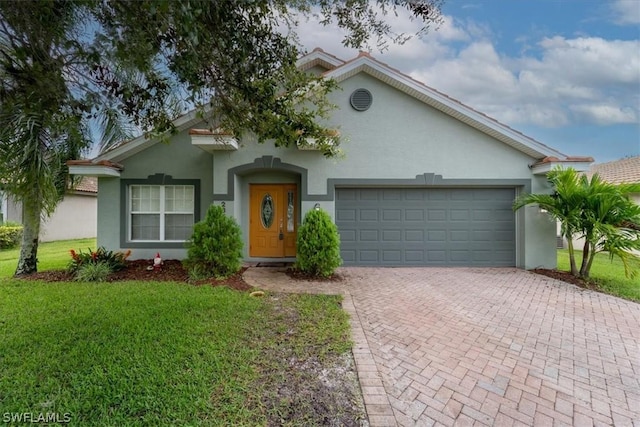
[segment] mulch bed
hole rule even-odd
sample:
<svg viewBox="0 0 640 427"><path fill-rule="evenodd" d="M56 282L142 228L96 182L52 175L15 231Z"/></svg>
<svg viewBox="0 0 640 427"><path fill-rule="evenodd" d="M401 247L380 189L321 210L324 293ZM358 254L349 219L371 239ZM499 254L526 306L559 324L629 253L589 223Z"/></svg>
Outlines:
<svg viewBox="0 0 640 427"><path fill-rule="evenodd" d="M134 260L127 262L127 267L110 275L107 282L128 281L164 281L183 282L198 285L224 286L241 291L252 291L254 288L246 283L243 278L243 273L248 268L244 267L237 273L226 279L217 279L213 278L192 282L180 260L164 260L162 268L149 270L148 267L153 265L153 260ZM530 270L535 273L573 284L582 288L598 291L598 286L592 282L572 276L569 272L550 269L537 268ZM49 282L73 281L73 276L63 270L50 270L21 277L30 280L41 280ZM287 275L295 280L312 281L337 282L343 281L343 277L337 274L325 278L311 275L290 267L285 270Z"/></svg>
<svg viewBox="0 0 640 427"><path fill-rule="evenodd" d="M249 291L254 289L245 282L242 276L247 267L242 268L238 273L226 279L219 279L212 278L193 282L189 280L188 273L183 266L181 261L177 260L167 260L163 261L162 268L149 270L148 267L153 265L153 260L133 260L127 262L127 267L122 270L112 273L107 280L108 282L131 281L164 281L183 282L198 285L224 286L241 291ZM73 281L73 276L63 270L50 270L20 277L29 280L41 280L49 282L69 281Z"/></svg>
<svg viewBox="0 0 640 427"><path fill-rule="evenodd" d="M597 291L601 291L596 284L588 280L582 279L574 276L570 274L570 272L552 269L537 268L529 271L549 277L572 284L582 288Z"/></svg>

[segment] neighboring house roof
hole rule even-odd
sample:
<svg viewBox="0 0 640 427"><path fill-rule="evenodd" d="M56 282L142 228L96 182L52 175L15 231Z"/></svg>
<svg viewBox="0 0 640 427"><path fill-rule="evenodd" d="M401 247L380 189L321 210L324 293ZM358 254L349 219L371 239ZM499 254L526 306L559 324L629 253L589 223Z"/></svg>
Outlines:
<svg viewBox="0 0 640 427"><path fill-rule="evenodd" d="M631 183L640 183L640 156L635 156L605 163L595 164L591 166L586 175L590 177L597 173L601 179L612 184Z"/></svg>
<svg viewBox="0 0 640 427"><path fill-rule="evenodd" d="M531 166L534 173L544 173L559 164L569 163L578 170L584 171L593 160L589 157L570 157L515 130L480 112L475 110L448 96L373 58L370 54L363 52L347 62L325 52L321 48L317 48L297 61L297 66L304 70L318 65L325 68L324 77L334 79L339 82L357 74L363 72L369 75L482 132L532 157L535 161ZM98 156L93 163L112 162L119 162L141 151L158 142L158 140L140 136ZM194 111L177 118L174 123L178 131L184 131L202 120L201 116Z"/></svg>
<svg viewBox="0 0 640 427"><path fill-rule="evenodd" d="M97 194L98 190L98 185L97 178L95 177L83 176L79 183L75 186L74 190L78 192L93 193Z"/></svg>

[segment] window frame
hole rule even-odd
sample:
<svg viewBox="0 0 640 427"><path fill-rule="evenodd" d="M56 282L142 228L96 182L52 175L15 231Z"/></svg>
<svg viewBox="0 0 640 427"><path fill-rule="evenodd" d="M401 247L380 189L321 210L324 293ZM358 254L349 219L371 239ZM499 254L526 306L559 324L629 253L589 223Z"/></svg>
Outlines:
<svg viewBox="0 0 640 427"><path fill-rule="evenodd" d="M192 186L194 199L193 204L193 216L194 224L200 221L200 206L201 196L199 179L175 179L171 176L162 174L154 174L145 179L121 179L121 220L120 235L121 247L136 248L184 248L186 240L132 240L132 223L131 188L134 186L160 186L160 224L160 237L163 238L165 233L164 227L166 214L175 214L171 212L167 213L164 209L165 203L164 197L165 193L165 188L169 186Z"/></svg>

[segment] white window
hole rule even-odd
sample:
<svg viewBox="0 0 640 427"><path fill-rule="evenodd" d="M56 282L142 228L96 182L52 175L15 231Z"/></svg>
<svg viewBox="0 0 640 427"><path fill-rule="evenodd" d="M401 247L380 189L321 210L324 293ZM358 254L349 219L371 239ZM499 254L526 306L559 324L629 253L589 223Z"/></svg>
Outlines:
<svg viewBox="0 0 640 427"><path fill-rule="evenodd" d="M194 223L194 185L129 185L129 202L130 218L129 241L184 241L190 238Z"/></svg>

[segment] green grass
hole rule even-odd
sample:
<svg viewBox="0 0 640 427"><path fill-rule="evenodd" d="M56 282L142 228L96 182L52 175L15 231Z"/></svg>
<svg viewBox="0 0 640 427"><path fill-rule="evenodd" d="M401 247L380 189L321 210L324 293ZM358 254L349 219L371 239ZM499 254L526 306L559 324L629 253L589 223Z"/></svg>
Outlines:
<svg viewBox="0 0 640 427"><path fill-rule="evenodd" d="M69 414L71 425L121 426L136 425L264 425L277 414L297 412L286 406L300 406L300 402L283 402L274 393L291 380L291 360L334 357L349 350L347 315L340 309L338 296L298 295L258 298L222 287L194 286L172 283L130 282L102 284L76 283L51 283L0 278L0 407L3 413L48 413Z"/></svg>
<svg viewBox="0 0 640 427"><path fill-rule="evenodd" d="M616 258L610 259L608 254L604 253L597 253L590 272L591 280L596 283L599 289L606 293L627 299L640 302L640 274L633 278L626 278L624 272L624 267L620 259ZM558 250L558 269L568 271L570 270L568 250ZM582 251L576 251L576 262L579 264L582 258ZM636 269L640 272L640 259L637 258L633 263Z"/></svg>
<svg viewBox="0 0 640 427"><path fill-rule="evenodd" d="M38 249L38 270L41 271L66 268L70 260L69 250L72 249L85 251L89 248L96 249L96 238L89 239L81 239L60 241L41 243ZM20 248L0 250L0 278L13 276L16 270Z"/></svg>

